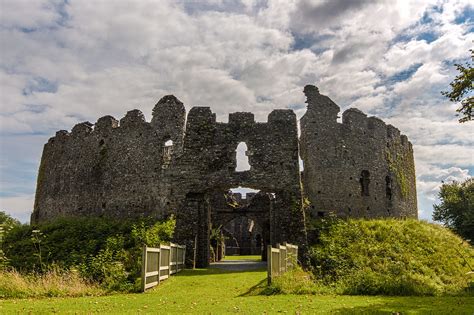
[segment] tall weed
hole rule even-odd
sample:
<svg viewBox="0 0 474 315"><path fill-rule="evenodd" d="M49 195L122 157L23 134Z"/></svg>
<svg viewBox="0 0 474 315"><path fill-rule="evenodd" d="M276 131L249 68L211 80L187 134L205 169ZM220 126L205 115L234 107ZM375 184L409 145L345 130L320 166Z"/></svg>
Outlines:
<svg viewBox="0 0 474 315"><path fill-rule="evenodd" d="M58 297L95 296L105 294L105 291L97 285L81 277L77 271L62 271L53 268L42 274L35 273L24 275L14 270L6 271L0 271L0 298L18 298L41 297Z"/></svg>

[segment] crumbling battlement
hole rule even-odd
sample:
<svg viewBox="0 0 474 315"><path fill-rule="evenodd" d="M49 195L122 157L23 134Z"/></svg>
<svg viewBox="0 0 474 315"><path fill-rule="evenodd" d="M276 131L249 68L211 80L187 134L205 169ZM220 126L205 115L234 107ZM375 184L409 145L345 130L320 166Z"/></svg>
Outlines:
<svg viewBox="0 0 474 315"><path fill-rule="evenodd" d="M111 116L103 116L94 125L88 122L80 123L73 127L70 133L64 130L58 131L44 147L38 178L34 210L32 217L32 223L48 220L60 216L105 216L118 217L151 216L161 217L169 214L171 203L169 196L171 187L169 181L162 173L166 162L163 157L165 142L171 140L175 143L174 148L177 153L183 143L185 114L184 105L173 96L166 96L155 106L151 122L147 123L142 112L138 110L130 111L119 121Z"/></svg>
<svg viewBox="0 0 474 315"><path fill-rule="evenodd" d="M263 230L261 234L263 245L287 241L299 244L303 254L306 244L305 215L302 205L303 196L311 200L311 216L324 216L330 211L342 216L365 217L416 217L416 195L412 145L396 128L375 117L368 117L357 109L346 110L342 115L342 124L337 121L340 108L328 97L320 94L315 86L305 86L308 108L300 122L301 136L298 140L298 124L295 113L289 109L274 110L268 116L267 122L256 122L252 113L244 112L230 113L228 123L216 122L216 116L209 107L193 107L186 116L184 104L172 95L164 96L153 108L151 121L147 122L141 110L130 110L120 121L109 115L99 118L95 124L87 122L77 124L70 132L61 130L45 144L39 170L32 223L39 223L63 216L101 216L123 218L147 216L163 218L173 214L177 217L176 241L187 245L190 253L196 248L196 266L207 266L209 254L209 234L213 224L224 224L229 220L240 215L253 217ZM257 203L258 197L243 213L219 206L229 189L241 186L260 190L263 202ZM250 170L237 170L236 148L241 142L245 144ZM299 155L304 162L304 172L299 171Z"/></svg>

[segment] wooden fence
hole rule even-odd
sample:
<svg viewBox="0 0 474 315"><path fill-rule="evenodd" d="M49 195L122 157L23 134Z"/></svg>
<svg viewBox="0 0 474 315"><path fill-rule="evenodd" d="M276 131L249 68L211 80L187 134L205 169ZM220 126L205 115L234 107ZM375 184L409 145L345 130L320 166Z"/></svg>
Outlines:
<svg viewBox="0 0 474 315"><path fill-rule="evenodd" d="M157 248L153 248L144 246L142 256L142 291L158 285L160 281L167 279L170 275L174 274L184 269L185 265L185 251L187 247L171 243L169 246L161 245Z"/></svg>
<svg viewBox="0 0 474 315"><path fill-rule="evenodd" d="M293 269L297 264L298 250L298 246L290 244L285 243L283 245L277 244L277 248L274 248L270 245L268 245L267 254L267 262L268 280L269 285L273 278L277 276L281 275L287 271Z"/></svg>

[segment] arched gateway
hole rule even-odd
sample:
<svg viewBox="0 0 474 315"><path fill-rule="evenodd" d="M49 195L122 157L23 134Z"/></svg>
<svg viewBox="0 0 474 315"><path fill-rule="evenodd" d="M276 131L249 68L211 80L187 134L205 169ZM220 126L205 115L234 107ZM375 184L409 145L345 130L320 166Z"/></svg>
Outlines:
<svg viewBox="0 0 474 315"><path fill-rule="evenodd" d="M177 214L176 241L193 250L196 245L196 266L202 267L207 266L209 258L209 235L211 225L218 226L244 214L254 217L264 231L264 244L274 244L286 241L300 244L304 246L306 238L303 211L301 207L301 191L298 152L297 122L294 112L290 110L275 110L270 114L266 123L255 122L253 113L230 113L228 123L216 122L215 115L207 107L194 107L189 113L186 128L186 133L181 155L177 156L175 163L183 170L175 179L183 194L183 199ZM257 199L262 201L246 208L238 207L234 209L225 199L225 195L231 188L241 186L261 190ZM236 171L236 148L240 142L245 142L250 169L245 171Z"/></svg>

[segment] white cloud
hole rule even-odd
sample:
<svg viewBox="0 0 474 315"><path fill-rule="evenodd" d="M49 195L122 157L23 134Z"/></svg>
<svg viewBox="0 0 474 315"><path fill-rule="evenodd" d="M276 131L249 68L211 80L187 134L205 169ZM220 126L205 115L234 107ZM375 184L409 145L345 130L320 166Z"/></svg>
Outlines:
<svg viewBox="0 0 474 315"><path fill-rule="evenodd" d="M226 120L227 113L235 111L253 111L259 121L264 121L271 109L304 105L303 85L314 82L344 109L353 105L373 115L377 115L401 129L414 144L421 194L432 195L438 186L424 179L426 172L468 168L473 165L472 125L458 123L454 113L456 107L441 96L440 91L447 88L455 73L450 62L466 58L474 37L466 24L455 24L454 20L470 4L468 0L438 1L318 1L302 0L280 1L244 1L240 2L212 1L191 3L184 1L36 1L0 0L0 40L1 44L0 77L0 131L5 135L36 133L51 135L58 129L71 129L76 122L96 119L108 113L120 119L128 109L140 108L150 120L152 106L165 94L174 94L189 107L196 105L210 106L220 120ZM415 65L419 65L415 72L400 79L395 78ZM21 160L20 151L13 150L8 158ZM3 182L4 189L11 192L16 184ZM433 33L432 42L419 36L424 33ZM30 158L39 161L39 152ZM299 108L296 115L301 116L304 111ZM299 44L307 48L294 50ZM428 213L426 206L421 210Z"/></svg>
<svg viewBox="0 0 474 315"><path fill-rule="evenodd" d="M30 194L31 195L23 195L11 197L0 197L0 207L1 211L5 211L13 217L19 220L23 223L27 223L30 221L30 217L33 209L34 195Z"/></svg>
<svg viewBox="0 0 474 315"><path fill-rule="evenodd" d="M55 9L59 1L44 1L14 0L16 1L0 0L0 26L10 28L17 27L29 29L54 25L56 20L60 18L59 14Z"/></svg>
<svg viewBox="0 0 474 315"><path fill-rule="evenodd" d="M432 215L433 205L439 203L438 194L440 188L443 183L448 183L453 181L462 182L472 177L469 174L469 170L456 167L443 168L435 165L426 164L422 164L422 169L421 173L418 166L417 187L419 210L419 217L428 220L432 220Z"/></svg>

